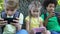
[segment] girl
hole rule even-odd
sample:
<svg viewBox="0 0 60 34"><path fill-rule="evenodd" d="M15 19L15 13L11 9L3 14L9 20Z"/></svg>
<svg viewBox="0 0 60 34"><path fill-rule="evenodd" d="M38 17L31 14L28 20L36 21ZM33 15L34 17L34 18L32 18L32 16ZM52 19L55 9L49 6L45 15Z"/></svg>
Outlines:
<svg viewBox="0 0 60 34"><path fill-rule="evenodd" d="M31 34L31 32L34 32L34 30L36 30L37 29L39 31L35 32L34 34L36 34L37 32L42 32L42 34L50 34L50 32L48 32L45 27L43 27L43 19L41 17L39 17L41 13L40 10L42 6L41 5L40 2L37 1L34 1L29 5L29 15L25 18L25 21L26 21L26 28L28 32ZM39 29L40 29L40 30ZM32 31L31 31L32 30ZM32 33L33 34L33 33ZM40 34L40 33L39 34Z"/></svg>

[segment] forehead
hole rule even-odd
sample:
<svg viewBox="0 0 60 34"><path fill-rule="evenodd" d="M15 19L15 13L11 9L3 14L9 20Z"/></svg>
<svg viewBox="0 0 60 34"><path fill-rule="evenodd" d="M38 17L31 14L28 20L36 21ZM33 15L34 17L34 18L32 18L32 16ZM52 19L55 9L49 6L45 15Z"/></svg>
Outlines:
<svg viewBox="0 0 60 34"><path fill-rule="evenodd" d="M4 8L7 9L14 9L16 8L9 5L8 5Z"/></svg>
<svg viewBox="0 0 60 34"><path fill-rule="evenodd" d="M47 5L49 6L55 6L55 4L54 3L50 3L50 4Z"/></svg>
<svg viewBox="0 0 60 34"><path fill-rule="evenodd" d="M17 3L13 2L14 1L10 1L5 4L5 8L17 8Z"/></svg>
<svg viewBox="0 0 60 34"><path fill-rule="evenodd" d="M32 7L32 10L38 10L40 8L36 7Z"/></svg>

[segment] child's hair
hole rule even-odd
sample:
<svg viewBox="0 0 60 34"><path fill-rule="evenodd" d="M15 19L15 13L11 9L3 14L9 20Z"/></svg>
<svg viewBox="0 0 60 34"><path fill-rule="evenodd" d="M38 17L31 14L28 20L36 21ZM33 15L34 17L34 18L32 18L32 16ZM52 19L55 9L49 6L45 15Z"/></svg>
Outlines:
<svg viewBox="0 0 60 34"><path fill-rule="evenodd" d="M44 8L46 9L47 6L51 3L55 5L55 8L57 4L57 0L44 0L43 5Z"/></svg>
<svg viewBox="0 0 60 34"><path fill-rule="evenodd" d="M28 12L30 16L32 16L31 11L32 7L33 9L37 7L38 7L38 11L40 11L41 7L42 7L40 2L38 1L32 1L30 5L28 6L29 10L29 12Z"/></svg>
<svg viewBox="0 0 60 34"><path fill-rule="evenodd" d="M18 4L17 0L10 0L6 1L4 5L6 9L6 7L11 7L15 9L16 8L18 8Z"/></svg>

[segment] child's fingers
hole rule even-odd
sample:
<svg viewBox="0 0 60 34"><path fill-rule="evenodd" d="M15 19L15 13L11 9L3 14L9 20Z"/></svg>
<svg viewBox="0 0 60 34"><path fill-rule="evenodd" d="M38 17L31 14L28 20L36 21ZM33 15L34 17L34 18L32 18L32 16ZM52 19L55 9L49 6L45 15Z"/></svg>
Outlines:
<svg viewBox="0 0 60 34"><path fill-rule="evenodd" d="M3 23L7 23L7 21L3 21Z"/></svg>
<svg viewBox="0 0 60 34"><path fill-rule="evenodd" d="M6 23L4 24L0 24L1 26L6 25Z"/></svg>
<svg viewBox="0 0 60 34"><path fill-rule="evenodd" d="M20 19L16 17L17 21L18 20Z"/></svg>
<svg viewBox="0 0 60 34"><path fill-rule="evenodd" d="M7 23L7 21L0 21L0 25L1 24Z"/></svg>
<svg viewBox="0 0 60 34"><path fill-rule="evenodd" d="M0 18L0 22L1 21L5 19Z"/></svg>
<svg viewBox="0 0 60 34"><path fill-rule="evenodd" d="M15 23L10 23L13 25L15 25Z"/></svg>
<svg viewBox="0 0 60 34"><path fill-rule="evenodd" d="M15 23L10 23L14 26L17 24Z"/></svg>
<svg viewBox="0 0 60 34"><path fill-rule="evenodd" d="M13 20L13 21L18 23L20 21L16 20Z"/></svg>

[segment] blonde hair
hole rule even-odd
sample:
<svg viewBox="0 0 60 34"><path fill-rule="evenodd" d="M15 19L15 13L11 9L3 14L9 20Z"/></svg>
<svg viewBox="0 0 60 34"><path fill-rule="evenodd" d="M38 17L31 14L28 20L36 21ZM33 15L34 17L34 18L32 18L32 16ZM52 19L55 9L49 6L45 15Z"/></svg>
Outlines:
<svg viewBox="0 0 60 34"><path fill-rule="evenodd" d="M28 6L29 12L28 12L30 16L31 14L31 10L33 7L33 9L37 7L38 7L38 11L40 11L42 6L41 7L41 3L38 1L32 1L30 5Z"/></svg>
<svg viewBox="0 0 60 34"><path fill-rule="evenodd" d="M40 2L38 1L32 1L28 8L29 8L30 11L32 9L30 8L36 7L41 8L42 7Z"/></svg>
<svg viewBox="0 0 60 34"><path fill-rule="evenodd" d="M9 7L18 8L19 4L18 0L6 0L5 4L4 5L6 9L7 5Z"/></svg>

